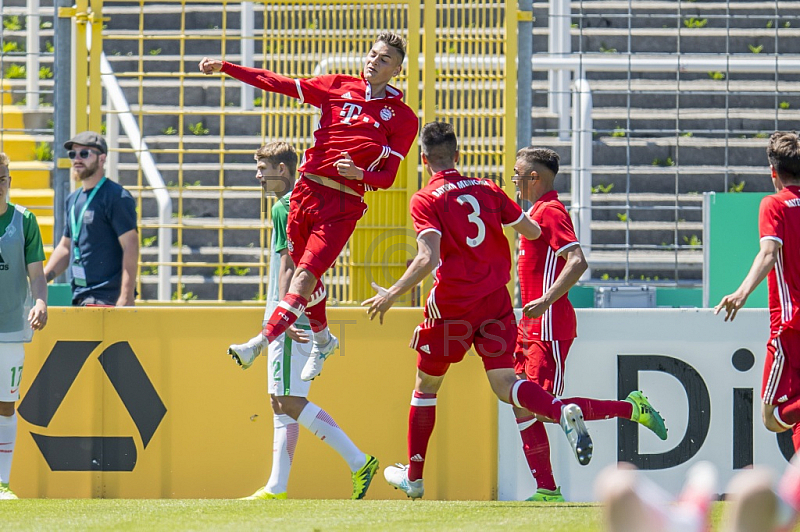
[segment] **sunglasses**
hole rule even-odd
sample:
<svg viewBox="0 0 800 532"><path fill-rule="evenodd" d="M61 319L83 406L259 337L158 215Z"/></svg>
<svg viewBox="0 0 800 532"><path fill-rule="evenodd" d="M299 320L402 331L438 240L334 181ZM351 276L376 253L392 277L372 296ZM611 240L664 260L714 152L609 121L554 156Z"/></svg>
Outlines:
<svg viewBox="0 0 800 532"><path fill-rule="evenodd" d="M73 160L77 158L84 159L88 159L91 153L100 153L95 150L87 149L83 149L79 151L73 150L69 150L67 153L69 159Z"/></svg>

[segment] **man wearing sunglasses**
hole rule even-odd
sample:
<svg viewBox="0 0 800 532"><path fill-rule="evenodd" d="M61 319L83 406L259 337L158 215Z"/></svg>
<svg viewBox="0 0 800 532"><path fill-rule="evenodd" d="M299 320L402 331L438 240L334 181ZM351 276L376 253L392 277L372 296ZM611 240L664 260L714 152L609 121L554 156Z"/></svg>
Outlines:
<svg viewBox="0 0 800 532"><path fill-rule="evenodd" d="M106 160L107 146L105 139L97 133L85 130L64 144L72 163L71 176L81 186L66 199L66 223L62 238L44 269L48 282L69 269L73 294L73 305L134 306L135 286L139 247L134 198L123 187L105 177L104 166Z"/></svg>

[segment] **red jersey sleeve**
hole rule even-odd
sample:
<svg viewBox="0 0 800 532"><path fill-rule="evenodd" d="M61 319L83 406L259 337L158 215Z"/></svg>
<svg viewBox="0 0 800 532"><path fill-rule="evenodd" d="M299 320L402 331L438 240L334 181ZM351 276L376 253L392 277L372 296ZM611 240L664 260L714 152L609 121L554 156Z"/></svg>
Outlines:
<svg viewBox="0 0 800 532"><path fill-rule="evenodd" d="M421 192L417 192L412 197L410 204L410 211L417 235L420 236L424 233L432 231L442 234L442 225L434 206L432 198L425 196Z"/></svg>
<svg viewBox="0 0 800 532"><path fill-rule="evenodd" d="M759 212L759 231L761 239L768 238L778 239L782 244L784 240L784 228L782 212L780 205L779 200L773 196L766 196L761 202Z"/></svg>
<svg viewBox="0 0 800 532"><path fill-rule="evenodd" d="M236 79L260 89L270 92L278 93L297 99L302 103L308 103L317 107L321 107L321 102L326 98L334 75L329 75L308 79L294 79L263 69L250 68L224 61L221 71Z"/></svg>
<svg viewBox="0 0 800 532"><path fill-rule="evenodd" d="M549 204L543 211L541 215L541 225L543 229L543 236L547 242L550 248L558 252L571 244L576 243L578 240L575 234L574 227L571 219L565 209L561 208L557 205Z"/></svg>
<svg viewBox="0 0 800 532"><path fill-rule="evenodd" d="M495 190L500 202L501 223L505 226L515 225L521 220L524 215L522 210L516 202L509 198L505 191L494 183L490 186L492 186Z"/></svg>
<svg viewBox="0 0 800 532"><path fill-rule="evenodd" d="M379 171L364 171L363 183L377 189L385 189L390 187L393 183L400 165L402 161L408 153L416 137L418 128L418 119L412 111L407 118L401 122L399 126L394 130L388 140L390 152L383 168Z"/></svg>

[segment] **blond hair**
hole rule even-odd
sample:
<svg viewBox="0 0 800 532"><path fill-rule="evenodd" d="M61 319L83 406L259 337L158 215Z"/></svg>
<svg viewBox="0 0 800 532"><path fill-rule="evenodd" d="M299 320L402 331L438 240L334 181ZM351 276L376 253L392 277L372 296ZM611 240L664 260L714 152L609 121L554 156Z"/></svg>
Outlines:
<svg viewBox="0 0 800 532"><path fill-rule="evenodd" d="M263 145L255 153L255 160L265 158L274 166L278 166L279 163L283 163L286 167L292 177L295 175L298 161L298 157L295 148L289 143L281 141L275 141Z"/></svg>
<svg viewBox="0 0 800 532"><path fill-rule="evenodd" d="M9 166L10 164L10 160L8 156L3 152L0 152L0 165L5 166Z"/></svg>

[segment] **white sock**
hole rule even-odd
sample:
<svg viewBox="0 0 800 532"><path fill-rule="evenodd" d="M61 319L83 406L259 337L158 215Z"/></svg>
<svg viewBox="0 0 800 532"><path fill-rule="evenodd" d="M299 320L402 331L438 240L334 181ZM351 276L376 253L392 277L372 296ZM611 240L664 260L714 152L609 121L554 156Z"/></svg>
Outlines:
<svg viewBox="0 0 800 532"><path fill-rule="evenodd" d="M274 494L283 493L287 491L288 481L299 432L299 427L298 423L286 414L275 414L274 420L273 457L271 474L266 486L267 490Z"/></svg>
<svg viewBox="0 0 800 532"><path fill-rule="evenodd" d="M15 444L17 428L17 418L16 413L10 417L0 415L0 482L5 483L9 482L12 461Z"/></svg>
<svg viewBox="0 0 800 532"><path fill-rule="evenodd" d="M334 449L347 463L353 473L366 464L366 455L358 449L346 434L338 426L329 414L313 403L309 402L304 408L300 414L297 421Z"/></svg>
<svg viewBox="0 0 800 532"><path fill-rule="evenodd" d="M316 345L321 346L326 344L331 338L331 334L329 328L326 326L324 329L318 332L313 332L313 340Z"/></svg>

